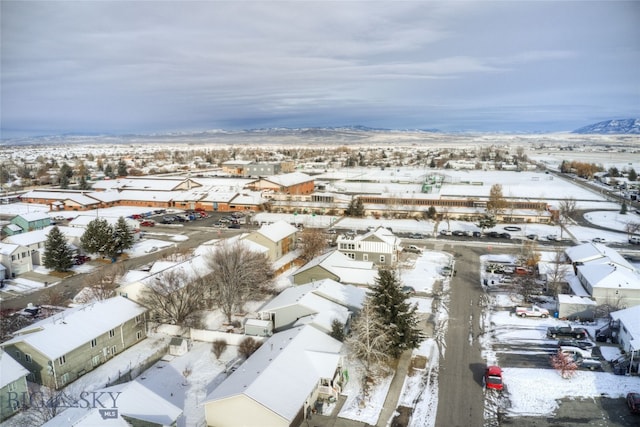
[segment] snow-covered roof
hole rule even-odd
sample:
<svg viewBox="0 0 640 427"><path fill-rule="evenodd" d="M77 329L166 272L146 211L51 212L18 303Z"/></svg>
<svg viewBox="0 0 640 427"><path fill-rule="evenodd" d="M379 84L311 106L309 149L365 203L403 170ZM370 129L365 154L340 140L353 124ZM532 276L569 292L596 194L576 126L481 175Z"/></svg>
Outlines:
<svg viewBox="0 0 640 427"><path fill-rule="evenodd" d="M281 186L287 187L315 180L314 178L304 173L298 172L294 172L290 173L270 176L263 180L277 184Z"/></svg>
<svg viewBox="0 0 640 427"><path fill-rule="evenodd" d="M278 221L274 223L267 225L263 225L257 232L265 237L269 240L273 242L278 242L296 233L298 229L290 224L284 221Z"/></svg>
<svg viewBox="0 0 640 427"><path fill-rule="evenodd" d="M588 263L593 262L604 263L608 263L612 262L629 269L633 269L635 268L616 251L604 245L597 243L590 242L565 249L565 253L572 262L581 263Z"/></svg>
<svg viewBox="0 0 640 427"><path fill-rule="evenodd" d="M20 246L20 245L8 243L0 243L0 255L10 255L17 250Z"/></svg>
<svg viewBox="0 0 640 427"><path fill-rule="evenodd" d="M16 381L22 377L27 376L30 372L8 354L0 348L0 389Z"/></svg>
<svg viewBox="0 0 640 427"><path fill-rule="evenodd" d="M583 297L575 295L569 294L558 294L557 298L559 303L564 304L572 304L591 305L596 306L597 302L588 297Z"/></svg>
<svg viewBox="0 0 640 427"><path fill-rule="evenodd" d="M48 226L44 228L6 237L3 241L6 243L11 243L29 247L28 246L46 241L47 237L53 226ZM58 226L59 229L64 236L68 238L75 237L81 237L84 232L84 230L72 227Z"/></svg>
<svg viewBox="0 0 640 427"><path fill-rule="evenodd" d="M253 163L253 161L249 160L228 160L223 162L222 161L222 165L248 165Z"/></svg>
<svg viewBox="0 0 640 427"><path fill-rule="evenodd" d="M11 223L6 225L6 229L7 229L14 232L21 232L22 230L23 229L19 226Z"/></svg>
<svg viewBox="0 0 640 427"><path fill-rule="evenodd" d="M633 348L636 350L640 349L640 320L640 305L637 305L610 313L611 318L614 320L619 320L625 327L628 331L634 343Z"/></svg>
<svg viewBox="0 0 640 427"><path fill-rule="evenodd" d="M254 192L244 191L238 194L233 198L232 203L239 205L259 205L264 203L268 200L263 197L261 192Z"/></svg>
<svg viewBox="0 0 640 427"><path fill-rule="evenodd" d="M66 310L60 313L32 324L15 332L13 338L0 345L4 346L18 342L24 342L37 350L51 360L58 358L99 336L119 326L123 323L145 312L145 308L126 298L119 296L95 302Z"/></svg>
<svg viewBox="0 0 640 427"><path fill-rule="evenodd" d="M375 270L373 262L353 260L347 256L336 250L334 250L322 256L315 258L300 268L295 274L298 274L316 266L320 266L338 277L341 283L365 286L369 286L373 284L377 275L377 270Z"/></svg>
<svg viewBox="0 0 640 427"><path fill-rule="evenodd" d="M24 213L17 215L26 221L29 222L41 220L49 220L51 219L49 215L45 212L31 212L27 213Z"/></svg>
<svg viewBox="0 0 640 427"><path fill-rule="evenodd" d="M592 287L624 289L640 289L640 274L635 270L629 270L625 268L621 268L614 264L590 264L578 266L577 270Z"/></svg>
<svg viewBox="0 0 640 427"><path fill-rule="evenodd" d="M113 180L104 180L96 182L93 186L94 189L129 189L140 190L163 191L169 191L173 190L188 180L188 178L180 177L176 178L158 177L130 177Z"/></svg>
<svg viewBox="0 0 640 427"><path fill-rule="evenodd" d="M22 196L22 198L57 200L69 200L81 205L87 206L99 203L96 199L86 194L94 194L92 193L79 193L75 191L54 191L32 190Z"/></svg>
<svg viewBox="0 0 640 427"><path fill-rule="evenodd" d="M93 395L86 396L91 400L95 396L101 396L99 403L89 405L77 405L85 407L71 407L45 423L42 427L84 427L103 426L107 427L118 426L126 427L131 425L123 416L149 424L166 426L173 425L182 413L182 410L146 387L137 380L102 389L96 390ZM117 418L105 419L98 409L117 409Z"/></svg>
<svg viewBox="0 0 640 427"><path fill-rule="evenodd" d="M223 399L242 394L271 410L288 421L293 421L311 392L315 389L319 380L323 378L332 378L339 364L342 343L334 339L312 326L308 325L290 329L273 335L230 376L207 396L205 403ZM278 384L278 392L274 393L274 384Z"/></svg>

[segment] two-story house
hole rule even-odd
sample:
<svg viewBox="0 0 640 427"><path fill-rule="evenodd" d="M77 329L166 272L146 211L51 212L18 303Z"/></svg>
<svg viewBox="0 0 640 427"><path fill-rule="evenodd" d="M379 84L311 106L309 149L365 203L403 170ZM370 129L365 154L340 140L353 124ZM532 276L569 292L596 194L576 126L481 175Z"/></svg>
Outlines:
<svg viewBox="0 0 640 427"><path fill-rule="evenodd" d="M6 243L0 243L0 263L4 268L0 269L0 274L4 271L4 276L0 277L0 279L13 278L23 273L33 270L33 265L31 255L28 248L22 245Z"/></svg>
<svg viewBox="0 0 640 427"><path fill-rule="evenodd" d="M145 308L123 297L119 296L69 309L16 331L13 338L0 344L12 357L30 372L28 380L57 389L63 387L132 346L146 338Z"/></svg>
<svg viewBox="0 0 640 427"><path fill-rule="evenodd" d="M338 250L352 259L360 261L370 261L379 266L392 266L396 264L401 250L401 240L394 235L391 231L383 227L378 227L376 230L370 231L363 235L357 235L353 236L343 235L339 236L336 240Z"/></svg>
<svg viewBox="0 0 640 427"><path fill-rule="evenodd" d="M41 229L51 225L51 217L45 212L31 212L27 213L20 214L11 219L11 223L19 226L24 232Z"/></svg>
<svg viewBox="0 0 640 427"><path fill-rule="evenodd" d="M296 238L297 228L284 221L279 221L272 224L262 226L259 230L253 232L246 236L245 239L256 243L267 248L269 259L274 262L296 248Z"/></svg>
<svg viewBox="0 0 640 427"><path fill-rule="evenodd" d="M0 348L0 422L12 416L21 409L21 402L29 401L26 378L29 372L9 355Z"/></svg>

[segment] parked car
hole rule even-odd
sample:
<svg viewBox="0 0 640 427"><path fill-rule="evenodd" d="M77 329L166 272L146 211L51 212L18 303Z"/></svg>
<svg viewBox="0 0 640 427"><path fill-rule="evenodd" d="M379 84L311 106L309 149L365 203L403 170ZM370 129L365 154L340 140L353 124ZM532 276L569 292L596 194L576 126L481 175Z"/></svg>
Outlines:
<svg viewBox="0 0 640 427"><path fill-rule="evenodd" d="M538 240L539 236L536 234L529 234L525 237L527 237L527 239L532 240Z"/></svg>
<svg viewBox="0 0 640 427"><path fill-rule="evenodd" d="M593 358L581 358L576 361L576 365L577 364L579 368L591 370L602 370L602 363L600 360Z"/></svg>
<svg viewBox="0 0 640 427"><path fill-rule="evenodd" d="M547 336L551 338L564 337L571 337L576 339L580 339L588 337L588 333L586 329L578 327L579 328L575 328L571 326L561 326L557 327L549 327L547 330Z"/></svg>
<svg viewBox="0 0 640 427"><path fill-rule="evenodd" d="M413 287L409 286L403 286L402 289L403 292L407 294L412 295L416 293L416 291Z"/></svg>
<svg viewBox="0 0 640 427"><path fill-rule="evenodd" d="M77 265L81 265L91 260L91 257L86 255L76 255L74 258L74 264Z"/></svg>
<svg viewBox="0 0 640 427"><path fill-rule="evenodd" d="M155 226L155 222L151 220L144 220L140 222L140 225L143 226L151 227Z"/></svg>
<svg viewBox="0 0 640 427"><path fill-rule="evenodd" d="M144 251L147 253L151 253L157 251L158 251L158 247L154 246L148 248Z"/></svg>
<svg viewBox="0 0 640 427"><path fill-rule="evenodd" d="M590 240L594 243L605 243L606 241L605 239L600 237L597 237Z"/></svg>
<svg viewBox="0 0 640 427"><path fill-rule="evenodd" d="M472 236L475 237L482 237L482 233L479 231L474 231L473 233L472 231Z"/></svg>
<svg viewBox="0 0 640 427"><path fill-rule="evenodd" d="M524 267L516 267L514 270L515 274L520 275L525 275L530 274L530 270Z"/></svg>
<svg viewBox="0 0 640 427"><path fill-rule="evenodd" d="M561 346L559 351L565 354L569 354L574 356L575 360L586 358L591 358L592 356L591 350L587 350L576 347L568 346Z"/></svg>
<svg viewBox="0 0 640 427"><path fill-rule="evenodd" d="M419 233L413 233L411 234L410 234L409 238L414 239L423 239L424 237L425 236Z"/></svg>
<svg viewBox="0 0 640 427"><path fill-rule="evenodd" d="M640 237L635 236L630 238L629 239L629 243L632 244L640 245Z"/></svg>
<svg viewBox="0 0 640 427"><path fill-rule="evenodd" d="M558 341L558 347L566 346L577 347L586 350L592 350L595 345L593 342L589 341L569 339L562 339Z"/></svg>
<svg viewBox="0 0 640 427"><path fill-rule="evenodd" d="M239 229L241 228L240 224L235 223L232 223L228 224L227 228L232 229Z"/></svg>
<svg viewBox="0 0 640 427"><path fill-rule="evenodd" d="M440 230L440 235L447 236L451 236L452 234L453 233L449 230Z"/></svg>
<svg viewBox="0 0 640 427"><path fill-rule="evenodd" d="M545 236L547 237L545 238L550 241L560 241L560 239L557 235L553 234Z"/></svg>
<svg viewBox="0 0 640 427"><path fill-rule="evenodd" d="M484 387L488 389L492 389L500 391L503 390L504 386L503 382L502 371L500 367L493 365L489 366L485 369L485 373L483 377L483 383Z"/></svg>
<svg viewBox="0 0 640 427"><path fill-rule="evenodd" d="M504 233L500 233L499 237L502 238L507 239L511 239L511 237L510 233L502 232Z"/></svg>
<svg viewBox="0 0 640 427"><path fill-rule="evenodd" d="M516 307L515 311L517 316L524 317L534 317L547 318L549 315L549 310L540 307L533 305L529 307Z"/></svg>
<svg viewBox="0 0 640 427"><path fill-rule="evenodd" d="M412 253L421 254L422 252L422 250L418 247L414 245L410 245L410 246L403 248L403 252L408 252Z"/></svg>
<svg viewBox="0 0 640 427"><path fill-rule="evenodd" d="M640 414L640 393L631 392L627 394L626 398L627 404L631 413L636 414Z"/></svg>

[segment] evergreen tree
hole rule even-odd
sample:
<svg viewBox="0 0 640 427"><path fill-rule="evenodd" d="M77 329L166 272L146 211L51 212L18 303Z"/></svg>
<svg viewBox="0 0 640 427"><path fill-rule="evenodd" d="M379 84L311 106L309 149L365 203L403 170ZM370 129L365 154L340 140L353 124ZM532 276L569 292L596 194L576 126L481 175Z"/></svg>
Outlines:
<svg viewBox="0 0 640 427"><path fill-rule="evenodd" d="M115 225L113 235L113 247L115 254L119 254L133 246L133 234L126 222L126 220L121 215Z"/></svg>
<svg viewBox="0 0 640 427"><path fill-rule="evenodd" d="M628 173L627 177L629 181L633 182L637 181L637 175L636 171L632 168L630 168L628 172Z"/></svg>
<svg viewBox="0 0 640 427"><path fill-rule="evenodd" d="M88 224L84 233L81 238L81 244L85 251L91 253L98 253L102 255L111 255L113 244L113 236L114 232L112 228L105 219L99 219L99 218L92 221Z"/></svg>
<svg viewBox="0 0 640 427"><path fill-rule="evenodd" d="M628 209L626 204L627 203L623 201L621 207L620 214L624 214L623 215L627 214Z"/></svg>
<svg viewBox="0 0 640 427"><path fill-rule="evenodd" d="M88 184L85 176L81 174L79 184L79 189L82 190L87 190L90 188L89 184Z"/></svg>
<svg viewBox="0 0 640 427"><path fill-rule="evenodd" d="M111 164L107 164L104 168L104 172L105 176L113 179L114 177L115 179L115 175L113 171L113 167Z"/></svg>
<svg viewBox="0 0 640 427"><path fill-rule="evenodd" d="M127 171L127 167L126 163L122 160L121 159L118 163L117 168L117 175L120 176L126 176L128 172Z"/></svg>
<svg viewBox="0 0 640 427"><path fill-rule="evenodd" d="M369 295L373 309L386 327L390 341L389 351L391 356L397 358L404 350L416 348L425 338L418 325L419 321L417 315L417 305L411 305L408 301L409 296L401 288L401 283L393 270L380 269L377 277Z"/></svg>
<svg viewBox="0 0 640 427"><path fill-rule="evenodd" d="M61 189L68 189L69 187L69 178L65 175L61 175L59 179L59 185Z"/></svg>
<svg viewBox="0 0 640 427"><path fill-rule="evenodd" d="M479 220L477 226L483 230L490 228L493 228L496 224L496 220L494 216L489 214L484 214Z"/></svg>
<svg viewBox="0 0 640 427"><path fill-rule="evenodd" d="M61 272L69 271L73 264L73 253L64 236L57 226L54 226L50 231L47 237L45 244L44 259L43 263L46 268Z"/></svg>

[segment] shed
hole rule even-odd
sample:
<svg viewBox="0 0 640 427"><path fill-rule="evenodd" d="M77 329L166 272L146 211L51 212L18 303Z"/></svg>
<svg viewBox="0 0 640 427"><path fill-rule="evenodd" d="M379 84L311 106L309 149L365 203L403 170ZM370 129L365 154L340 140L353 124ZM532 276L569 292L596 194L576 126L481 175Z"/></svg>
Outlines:
<svg viewBox="0 0 640 427"><path fill-rule="evenodd" d="M582 297L574 295L562 294L558 294L557 308L558 318L562 319L577 320L593 320L595 316L595 310L597 302L587 297Z"/></svg>
<svg viewBox="0 0 640 427"><path fill-rule="evenodd" d="M175 337L171 339L169 347L169 354L175 356L180 356L186 354L188 351L188 343L187 339L182 338L178 337Z"/></svg>
<svg viewBox="0 0 640 427"><path fill-rule="evenodd" d="M272 321L268 320L252 319L247 319L245 326L245 333L246 335L266 337L273 335L273 325Z"/></svg>

